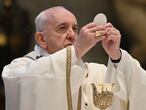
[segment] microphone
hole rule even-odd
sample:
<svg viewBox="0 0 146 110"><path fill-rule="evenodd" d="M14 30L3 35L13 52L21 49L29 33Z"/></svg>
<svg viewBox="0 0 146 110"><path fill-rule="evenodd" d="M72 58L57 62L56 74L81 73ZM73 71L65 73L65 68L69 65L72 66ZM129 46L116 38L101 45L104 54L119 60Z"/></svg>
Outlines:
<svg viewBox="0 0 146 110"><path fill-rule="evenodd" d="M106 14L101 13L97 14L94 18L94 20L92 21L98 25L102 25L107 23L107 17L104 15ZM102 35L103 34L99 31L96 31L96 37L98 37Z"/></svg>

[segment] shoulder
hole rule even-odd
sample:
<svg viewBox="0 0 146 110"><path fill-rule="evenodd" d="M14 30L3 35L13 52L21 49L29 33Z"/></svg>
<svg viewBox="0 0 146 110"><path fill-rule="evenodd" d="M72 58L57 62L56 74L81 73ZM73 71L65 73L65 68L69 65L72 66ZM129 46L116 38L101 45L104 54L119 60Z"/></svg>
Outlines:
<svg viewBox="0 0 146 110"><path fill-rule="evenodd" d="M12 62L4 67L6 68L11 68L20 67L28 64L29 63L34 61L34 58L35 54L33 50L32 52L28 53L29 54L22 56L24 57L15 58L15 59L11 61ZM31 57L26 57L29 56ZM33 57L32 55L33 53Z"/></svg>
<svg viewBox="0 0 146 110"><path fill-rule="evenodd" d="M5 66L4 67L2 72L2 76L5 77L12 76L16 76L16 74L23 73L21 72L25 71L28 66L29 65L35 61L27 57L23 56L24 57L20 57L15 59L11 61L11 63Z"/></svg>

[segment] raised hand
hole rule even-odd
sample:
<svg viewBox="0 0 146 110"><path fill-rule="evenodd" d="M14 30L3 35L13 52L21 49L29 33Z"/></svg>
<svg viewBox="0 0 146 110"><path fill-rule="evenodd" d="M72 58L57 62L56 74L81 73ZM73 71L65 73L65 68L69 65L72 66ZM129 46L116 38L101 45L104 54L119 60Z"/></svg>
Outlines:
<svg viewBox="0 0 146 110"><path fill-rule="evenodd" d="M99 26L98 26L94 23L92 22L88 24L81 28L80 33L79 31L79 35L74 43L75 50L78 58L80 58L87 52L98 42L102 40L102 37L96 37L96 31L102 31L106 29L105 25Z"/></svg>
<svg viewBox="0 0 146 110"><path fill-rule="evenodd" d="M120 47L121 35L119 31L120 30L118 30L114 27L113 26L111 23L108 23L104 26L106 26L106 33L103 37L102 35L102 42L103 48L104 48L106 52L109 56L111 59L116 60L120 58L121 56Z"/></svg>

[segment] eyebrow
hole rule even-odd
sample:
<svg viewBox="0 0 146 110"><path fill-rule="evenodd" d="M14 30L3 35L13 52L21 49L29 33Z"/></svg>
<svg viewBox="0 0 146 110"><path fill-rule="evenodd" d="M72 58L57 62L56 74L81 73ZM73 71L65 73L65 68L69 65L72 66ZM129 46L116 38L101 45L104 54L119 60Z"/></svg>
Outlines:
<svg viewBox="0 0 146 110"><path fill-rule="evenodd" d="M63 23L65 22L61 23L56 27L59 27L63 25L67 25L67 23ZM78 24L77 24L72 25L78 27Z"/></svg>

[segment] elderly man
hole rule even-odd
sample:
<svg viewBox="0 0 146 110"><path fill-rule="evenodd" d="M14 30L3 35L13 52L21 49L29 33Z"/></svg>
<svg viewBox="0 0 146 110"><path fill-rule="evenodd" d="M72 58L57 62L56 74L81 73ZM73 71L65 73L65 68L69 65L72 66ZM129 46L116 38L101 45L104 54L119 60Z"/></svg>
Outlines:
<svg viewBox="0 0 146 110"><path fill-rule="evenodd" d="M2 75L5 87L6 99L6 109L9 110L77 110L98 110L93 102L93 96L91 85L93 83L102 83L106 82L115 83L116 87L116 91L114 95L113 105L108 109L115 110L142 110L146 109L146 98L143 96L146 91L146 83L145 79L146 73L140 66L138 62L134 59L125 51L119 48L121 35L117 29L112 26L112 24L108 23L104 25L97 25L92 22L82 27L78 35L78 27L76 17L69 11L63 7L58 6L47 9L42 12L37 16L35 21L36 25L36 31L35 35L36 45L34 51L24 56L25 57L18 58L13 61L9 65L5 66ZM94 45L101 41L103 47L109 56L109 61L107 67L101 64L89 63L84 63L81 59ZM97 36L96 32L100 32L100 36ZM142 88L144 90L139 90Z"/></svg>

